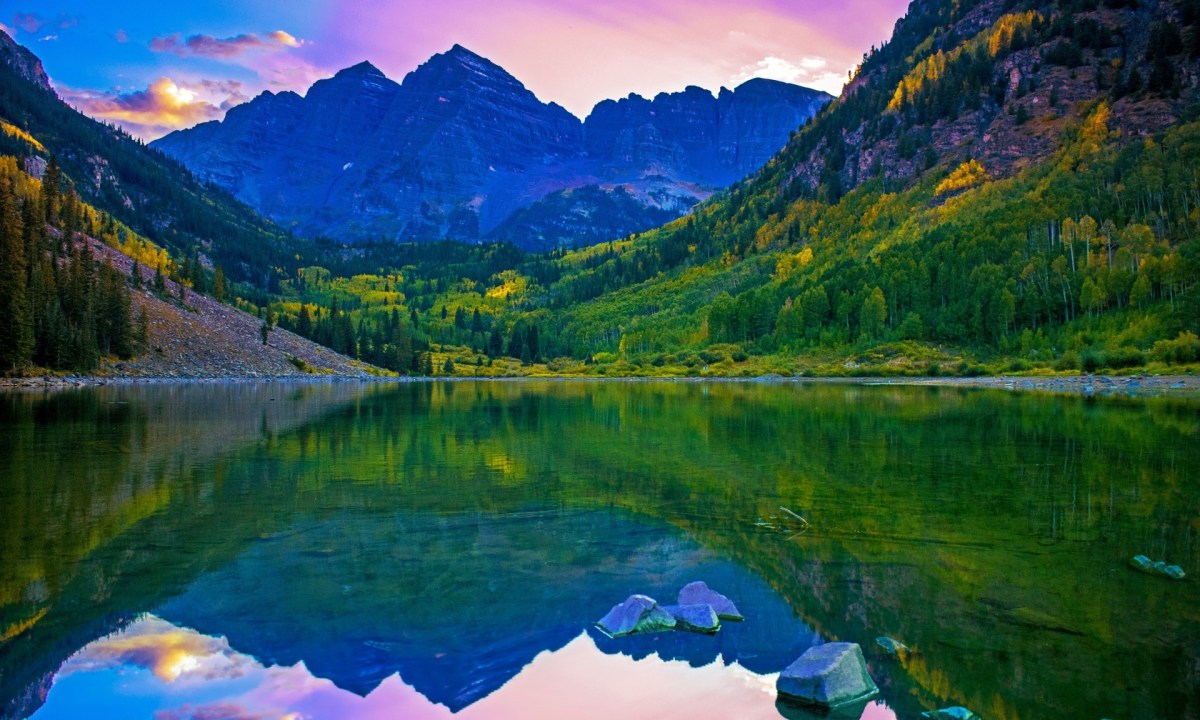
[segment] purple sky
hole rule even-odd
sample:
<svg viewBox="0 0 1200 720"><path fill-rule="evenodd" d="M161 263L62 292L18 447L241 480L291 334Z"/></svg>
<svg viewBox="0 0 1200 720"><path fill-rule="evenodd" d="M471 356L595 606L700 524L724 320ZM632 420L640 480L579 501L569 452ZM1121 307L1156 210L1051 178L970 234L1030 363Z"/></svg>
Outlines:
<svg viewBox="0 0 1200 720"><path fill-rule="evenodd" d="M223 116L225 110L267 89L305 91L314 81L366 59L397 81L427 58L458 43L502 65L544 101L556 101L582 119L598 101L635 92L647 96L693 84L713 90L755 77L771 77L837 93L847 75L871 46L885 42L908 0L848 0L838 3L810 0L623 0L603 2L592 0L369 0L167 0L102 3L87 0L0 0L0 26L41 57L61 96L88 114L118 123L136 135L150 140L174 129Z"/></svg>

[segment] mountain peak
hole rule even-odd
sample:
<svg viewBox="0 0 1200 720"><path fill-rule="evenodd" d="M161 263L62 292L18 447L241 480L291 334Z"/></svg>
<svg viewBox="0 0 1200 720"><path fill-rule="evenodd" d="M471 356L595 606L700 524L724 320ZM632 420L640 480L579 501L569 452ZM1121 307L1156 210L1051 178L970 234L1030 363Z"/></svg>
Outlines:
<svg viewBox="0 0 1200 720"><path fill-rule="evenodd" d="M12 68L16 73L43 89L53 92L52 88L39 58L23 46L19 44L5 31L0 29L0 62Z"/></svg>
<svg viewBox="0 0 1200 720"><path fill-rule="evenodd" d="M451 48L444 53L447 57L458 57L478 59L484 59L480 55L457 43L455 43Z"/></svg>
<svg viewBox="0 0 1200 720"><path fill-rule="evenodd" d="M342 78L365 77L373 76L386 77L378 68L368 61L365 60L357 64L343 69L336 73L334 77Z"/></svg>

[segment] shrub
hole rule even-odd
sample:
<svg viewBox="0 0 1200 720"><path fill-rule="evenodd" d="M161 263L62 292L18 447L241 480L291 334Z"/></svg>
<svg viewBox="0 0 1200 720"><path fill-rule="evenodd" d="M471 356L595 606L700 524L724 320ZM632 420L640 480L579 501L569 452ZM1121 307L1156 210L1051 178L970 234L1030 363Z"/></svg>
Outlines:
<svg viewBox="0 0 1200 720"><path fill-rule="evenodd" d="M1184 364L1194 362L1200 359L1200 337L1191 332L1181 332L1174 340L1161 340L1155 343L1150 351L1152 359L1167 364Z"/></svg>
<svg viewBox="0 0 1200 720"><path fill-rule="evenodd" d="M1077 370L1081 365L1080 355L1072 351L1063 354L1054 362L1054 369L1058 371Z"/></svg>
<svg viewBox="0 0 1200 720"><path fill-rule="evenodd" d="M1145 364L1145 357L1143 352L1137 348L1125 346L1104 353L1104 366L1116 369L1121 368L1138 367Z"/></svg>

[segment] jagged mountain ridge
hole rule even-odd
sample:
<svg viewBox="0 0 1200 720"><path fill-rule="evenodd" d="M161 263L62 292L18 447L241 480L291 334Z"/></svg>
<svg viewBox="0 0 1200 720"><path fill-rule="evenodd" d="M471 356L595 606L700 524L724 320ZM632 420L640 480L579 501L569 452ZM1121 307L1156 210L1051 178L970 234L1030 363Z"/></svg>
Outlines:
<svg viewBox="0 0 1200 720"><path fill-rule="evenodd" d="M544 218L546 212L572 203L552 202L534 210L539 220L512 231L514 213L562 191L597 185L610 192L620 184L637 203L622 202L622 212L600 223L621 234L643 230L683 214L696 203L759 167L791 134L831 98L824 93L769 80L752 80L717 96L695 87L649 100L636 96L601 103L583 123L555 103L544 104L504 69L456 44L395 83L367 62L315 83L306 95L265 93L228 113L227 118L173 133L152 144L273 218L305 235L328 235L340 240L479 240L498 237L494 232L508 221L503 237L533 249L577 243L580 213Z"/></svg>

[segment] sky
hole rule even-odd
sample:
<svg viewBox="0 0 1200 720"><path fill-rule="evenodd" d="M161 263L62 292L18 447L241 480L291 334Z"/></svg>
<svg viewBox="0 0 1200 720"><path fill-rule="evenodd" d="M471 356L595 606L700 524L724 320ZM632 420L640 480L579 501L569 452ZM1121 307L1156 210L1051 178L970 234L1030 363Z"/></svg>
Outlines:
<svg viewBox="0 0 1200 720"><path fill-rule="evenodd" d="M230 646L226 639L209 637L147 614L121 631L91 643L69 658L57 674L45 704L32 720L57 720L61 718L137 716L165 720L326 720L390 720L397 717L418 720L547 720L551 718L698 717L738 717L750 720L780 720L776 704L776 674L758 675L735 663L727 666L721 659L700 668L681 660L665 660L654 654L638 660L623 654L604 654L585 632L559 650L542 652L500 689L455 713L426 699L394 673L363 698L311 674L302 661L292 666L267 666ZM880 700L867 705L862 720L896 720L896 715Z"/></svg>
<svg viewBox="0 0 1200 720"><path fill-rule="evenodd" d="M506 69L545 102L556 102L583 119L597 102L634 93L649 97L695 85L714 91L758 76L787 81L837 94L864 53L886 41L908 0L472 0L33 0L0 0L0 27L40 57L59 95L86 114L120 125L135 136L149 141L172 130L223 117L226 110L267 90L305 92L313 82L366 59L397 81L431 56L460 44Z"/></svg>

